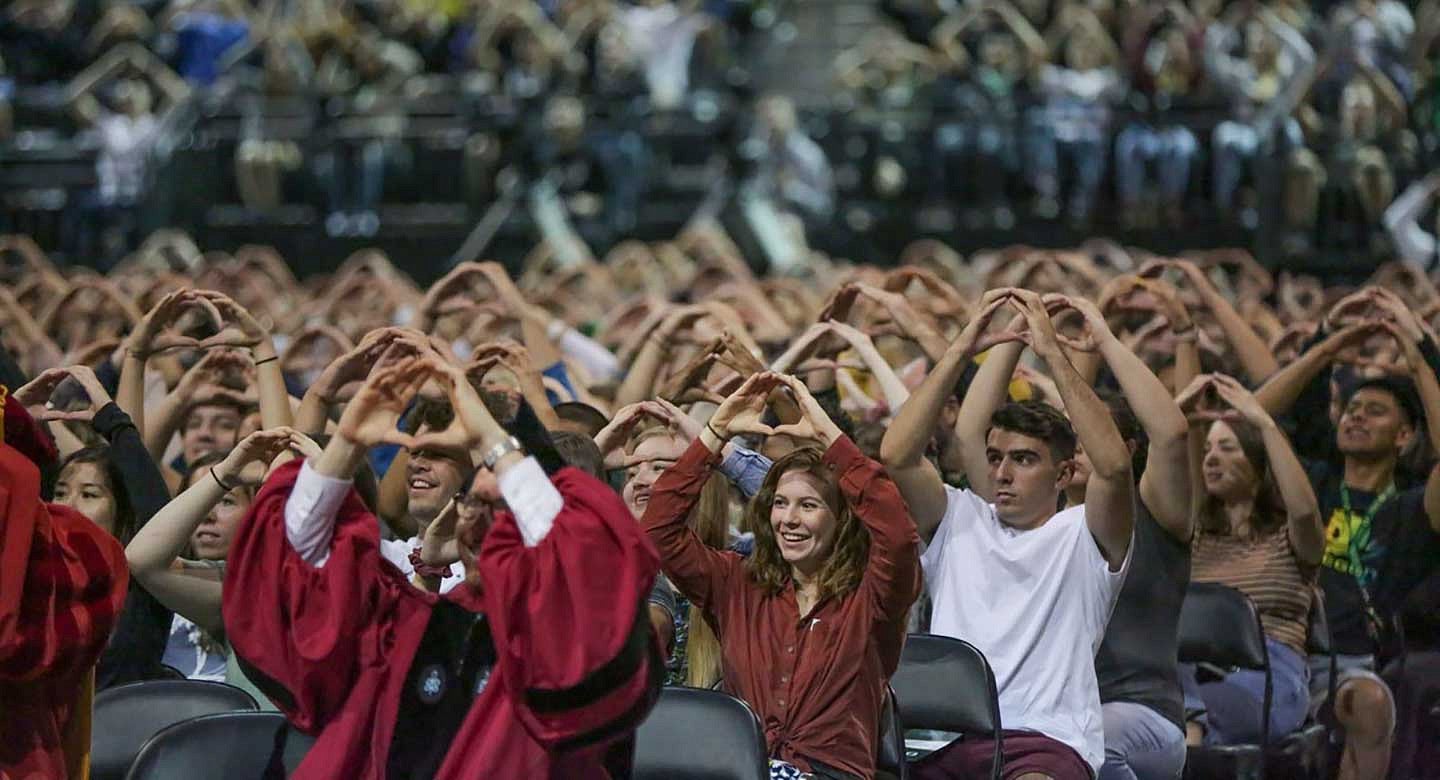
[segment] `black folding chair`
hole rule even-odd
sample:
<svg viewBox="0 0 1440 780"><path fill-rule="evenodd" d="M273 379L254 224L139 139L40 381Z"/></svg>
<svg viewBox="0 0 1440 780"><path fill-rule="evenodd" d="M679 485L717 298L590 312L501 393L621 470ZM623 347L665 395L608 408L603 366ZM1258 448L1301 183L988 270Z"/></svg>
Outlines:
<svg viewBox="0 0 1440 780"><path fill-rule="evenodd" d="M890 682L898 700L901 720L906 728L935 730L959 733L967 737L993 738L994 743L991 777L999 780L1003 767L1003 741L996 680L993 671L982 653L970 643L955 638L926 634L911 634L907 638L900 663Z"/></svg>
<svg viewBox="0 0 1440 780"><path fill-rule="evenodd" d="M1190 747L1187 751L1185 778L1259 778L1264 776L1265 753L1263 746L1269 742L1268 714L1271 708L1273 690L1268 651L1259 614L1250 598L1238 590L1216 583L1191 583L1183 603L1179 629L1179 661L1229 669L1240 668L1264 672L1263 713L1260 744Z"/></svg>
<svg viewBox="0 0 1440 780"><path fill-rule="evenodd" d="M759 719L745 702L719 691L679 687L664 688L653 710L637 731L632 776L633 780L769 780L769 764L764 733Z"/></svg>
<svg viewBox="0 0 1440 780"><path fill-rule="evenodd" d="M202 777L208 780L282 780L296 769L315 740L292 729L282 714L274 712L228 712L192 718L169 727L153 737L141 750L125 780L189 780Z"/></svg>
<svg viewBox="0 0 1440 780"><path fill-rule="evenodd" d="M877 771L880 777L888 777L894 780L908 780L908 770L905 757L904 727L901 721L897 697L892 687L887 686L886 697L883 707L877 753Z"/></svg>
<svg viewBox="0 0 1440 780"><path fill-rule="evenodd" d="M1279 738L1265 749L1265 761L1268 774L1280 777L1320 780L1329 777L1333 756L1337 754L1339 746L1334 743L1331 729L1333 708L1337 689L1337 663L1321 588L1312 586L1312 601L1308 622L1307 655L1328 657L1329 673L1326 700L1318 707L1312 707L1310 718L1296 731Z"/></svg>
<svg viewBox="0 0 1440 780"><path fill-rule="evenodd" d="M91 776L94 780L122 780L146 741L168 726L197 716L223 712L257 710L257 703L246 691L223 683L189 680L153 680L118 686L96 694L92 721Z"/></svg>

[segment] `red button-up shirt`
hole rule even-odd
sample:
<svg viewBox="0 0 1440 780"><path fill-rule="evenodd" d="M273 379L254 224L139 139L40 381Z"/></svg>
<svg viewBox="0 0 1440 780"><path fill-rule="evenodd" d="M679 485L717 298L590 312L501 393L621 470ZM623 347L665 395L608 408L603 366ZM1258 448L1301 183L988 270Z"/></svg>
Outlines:
<svg viewBox="0 0 1440 780"><path fill-rule="evenodd" d="M763 724L770 755L811 771L811 759L862 777L873 777L886 683L898 663L905 636L908 609L921 591L917 529L898 490L879 464L863 456L851 440L842 436L831 445L823 460L837 481L844 499L870 534L869 558L859 587L843 596L821 600L807 615L800 615L793 584L773 596L752 580L740 555L707 547L685 523L719 457L698 440L655 482L642 524L661 555L663 570L680 591L702 610L722 643L724 686L755 709Z"/></svg>

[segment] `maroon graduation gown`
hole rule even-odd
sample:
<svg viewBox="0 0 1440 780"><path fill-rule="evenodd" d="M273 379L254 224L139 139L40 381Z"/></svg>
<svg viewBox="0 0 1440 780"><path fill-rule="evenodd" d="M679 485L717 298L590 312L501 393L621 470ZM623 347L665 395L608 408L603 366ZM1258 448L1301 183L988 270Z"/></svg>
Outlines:
<svg viewBox="0 0 1440 780"><path fill-rule="evenodd" d="M72 508L40 501L40 474L35 464L10 445L0 443L0 777L33 778L85 777L88 757L91 675L123 607L128 585L128 570L122 546L109 534Z"/></svg>
<svg viewBox="0 0 1440 780"><path fill-rule="evenodd" d="M478 558L484 593L463 585L443 597L418 590L379 553L378 522L352 491L338 511L329 559L318 569L301 560L286 539L283 514L301 464L295 461L274 473L257 496L229 554L223 603L226 631L233 647L295 727L318 736L295 778L384 778L407 678L433 609L442 597L471 612L485 612L498 656L487 684L466 713L436 775L439 780L493 778L608 778L604 750L632 732L653 705L663 671L644 605L658 568L658 556L615 492L585 473L566 467L552 478L565 503L546 538L534 548L524 547L517 523L508 512L497 513Z"/></svg>

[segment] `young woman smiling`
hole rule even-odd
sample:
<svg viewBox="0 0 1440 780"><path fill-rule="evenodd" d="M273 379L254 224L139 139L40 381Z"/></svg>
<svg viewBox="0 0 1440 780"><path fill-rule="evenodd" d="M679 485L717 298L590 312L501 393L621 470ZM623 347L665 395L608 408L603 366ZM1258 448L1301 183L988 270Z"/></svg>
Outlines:
<svg viewBox="0 0 1440 780"><path fill-rule="evenodd" d="M792 377L762 372L751 377L719 407L694 443L654 484L641 523L661 553L663 571L715 629L721 641L724 687L750 704L764 722L774 777L790 777L805 772L824 778L873 777L880 718L888 679L898 662L905 634L907 611L921 588L917 532L903 499L880 465L864 456L824 412L802 382ZM742 433L782 435L820 445L801 447L776 462L746 511L756 539L751 557L707 547L686 521L730 437ZM759 422L773 391L791 393L803 413L799 422L772 430Z"/></svg>

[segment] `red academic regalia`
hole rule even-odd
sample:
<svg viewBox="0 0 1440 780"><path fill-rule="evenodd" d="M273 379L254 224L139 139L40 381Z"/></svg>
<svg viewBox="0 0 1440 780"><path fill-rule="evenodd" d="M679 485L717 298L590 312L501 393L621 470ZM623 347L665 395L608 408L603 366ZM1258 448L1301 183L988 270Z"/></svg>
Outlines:
<svg viewBox="0 0 1440 780"><path fill-rule="evenodd" d="M85 777L88 749L88 702L93 670L123 607L128 585L128 571L123 549L113 537L73 509L40 501L40 474L35 464L14 447L0 444L0 779Z"/></svg>
<svg viewBox="0 0 1440 780"><path fill-rule="evenodd" d="M552 478L565 503L548 536L536 547L526 548L511 514L498 512L478 558L484 593L463 585L443 597L420 591L379 554L378 520L363 507L353 490L339 509L328 561L318 569L301 560L286 539L283 512L299 471L299 462L278 469L261 489L235 541L228 561L223 609L228 637L253 677L300 730L319 735L295 778L384 778L409 673L432 614L445 600L488 619L497 659L484 688L465 713L435 777L449 779L609 778L604 751L635 728L654 703L663 670L644 604L658 569L657 555L614 491L582 472L567 467Z"/></svg>

